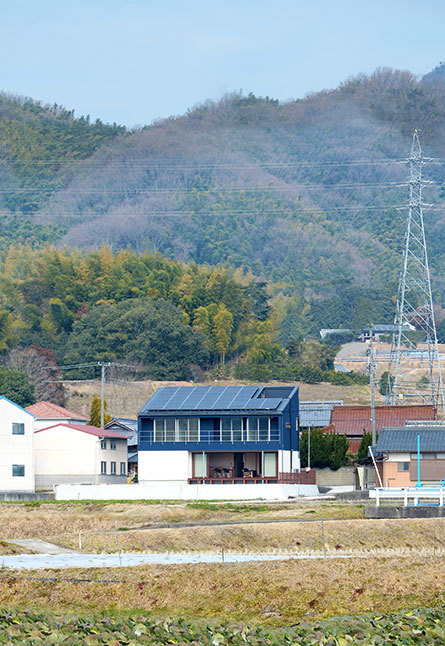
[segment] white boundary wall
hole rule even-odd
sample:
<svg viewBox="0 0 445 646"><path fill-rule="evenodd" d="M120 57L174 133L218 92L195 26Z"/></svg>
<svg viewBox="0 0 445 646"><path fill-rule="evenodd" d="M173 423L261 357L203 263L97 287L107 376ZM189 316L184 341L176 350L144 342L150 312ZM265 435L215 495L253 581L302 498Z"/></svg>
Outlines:
<svg viewBox="0 0 445 646"><path fill-rule="evenodd" d="M61 484L54 487L56 500L254 500L258 499L269 500L285 500L291 497L317 496L319 493L317 485L272 484L230 485L204 484L199 485L181 484L150 483L150 484L116 485Z"/></svg>

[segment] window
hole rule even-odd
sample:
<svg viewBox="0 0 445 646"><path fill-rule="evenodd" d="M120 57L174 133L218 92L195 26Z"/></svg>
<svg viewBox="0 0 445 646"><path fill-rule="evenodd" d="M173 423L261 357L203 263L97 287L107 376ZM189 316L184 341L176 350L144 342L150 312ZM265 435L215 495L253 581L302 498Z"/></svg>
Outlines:
<svg viewBox="0 0 445 646"><path fill-rule="evenodd" d="M116 450L116 440L112 440L114 439L110 440L110 449L112 450Z"/></svg>
<svg viewBox="0 0 445 646"><path fill-rule="evenodd" d="M409 462L398 462L398 471L400 472L404 472L409 471Z"/></svg>
<svg viewBox="0 0 445 646"><path fill-rule="evenodd" d="M12 423L12 434L17 435L24 435L25 431L25 428L24 423Z"/></svg>
<svg viewBox="0 0 445 646"><path fill-rule="evenodd" d="M101 475L105 475L107 474L106 461L101 461Z"/></svg>
<svg viewBox="0 0 445 646"><path fill-rule="evenodd" d="M259 430L259 440L262 441L268 441L269 437L269 418L265 417L260 417L258 418Z"/></svg>
<svg viewBox="0 0 445 646"><path fill-rule="evenodd" d="M257 441L258 419L259 418L253 417L249 417L247 420L247 441Z"/></svg>
<svg viewBox="0 0 445 646"><path fill-rule="evenodd" d="M174 442L175 440L175 419L173 418L166 418L165 421L165 441L168 442Z"/></svg>
<svg viewBox="0 0 445 646"><path fill-rule="evenodd" d="M101 449L105 449L107 448L106 444L106 440L107 439L103 438L101 440Z"/></svg>
<svg viewBox="0 0 445 646"><path fill-rule="evenodd" d="M263 455L263 476L268 477L277 477L277 453L265 452Z"/></svg>
<svg viewBox="0 0 445 646"><path fill-rule="evenodd" d="M154 420L154 432L153 434L154 442L195 442L199 441L199 418L181 418L177 419L173 418L159 418Z"/></svg>
<svg viewBox="0 0 445 646"><path fill-rule="evenodd" d="M126 475L126 464L125 462L121 462L120 465L120 474L122 475Z"/></svg>
<svg viewBox="0 0 445 646"><path fill-rule="evenodd" d="M193 453L193 477L207 477L207 455L204 453Z"/></svg>
<svg viewBox="0 0 445 646"><path fill-rule="evenodd" d="M12 476L15 477L23 477L25 474L25 466L23 465L12 465Z"/></svg>
<svg viewBox="0 0 445 646"><path fill-rule="evenodd" d="M116 463L115 461L111 461L110 464L110 471L111 475L115 475L116 473Z"/></svg>
<svg viewBox="0 0 445 646"><path fill-rule="evenodd" d="M242 418L222 418L221 421L222 434L222 438L221 438L223 442L236 442L242 440Z"/></svg>

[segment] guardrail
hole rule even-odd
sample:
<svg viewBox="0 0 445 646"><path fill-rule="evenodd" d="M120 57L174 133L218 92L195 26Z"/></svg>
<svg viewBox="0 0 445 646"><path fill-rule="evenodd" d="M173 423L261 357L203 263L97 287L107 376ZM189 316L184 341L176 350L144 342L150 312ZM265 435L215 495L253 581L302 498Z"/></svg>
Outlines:
<svg viewBox="0 0 445 646"><path fill-rule="evenodd" d="M403 506L418 506L423 505L444 507L445 491L445 486L429 486L425 486L401 488L390 487L386 488L377 488L369 492L370 499L375 498L376 506L380 506L381 501L386 500L394 500L403 501Z"/></svg>

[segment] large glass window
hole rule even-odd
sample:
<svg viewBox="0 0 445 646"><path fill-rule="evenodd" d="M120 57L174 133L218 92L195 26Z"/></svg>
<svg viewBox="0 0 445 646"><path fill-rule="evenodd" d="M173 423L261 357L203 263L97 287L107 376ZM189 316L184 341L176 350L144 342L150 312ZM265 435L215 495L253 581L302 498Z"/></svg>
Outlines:
<svg viewBox="0 0 445 646"><path fill-rule="evenodd" d="M116 463L115 461L111 461L110 464L110 473L113 475L117 474L116 473Z"/></svg>
<svg viewBox="0 0 445 646"><path fill-rule="evenodd" d="M265 452L263 455L263 477L277 477L277 453L273 452Z"/></svg>
<svg viewBox="0 0 445 646"><path fill-rule="evenodd" d="M122 475L126 475L126 463L124 462L120 462L120 474Z"/></svg>
<svg viewBox="0 0 445 646"><path fill-rule="evenodd" d="M204 453L193 453L193 469L194 477L207 477L207 455Z"/></svg>
<svg viewBox="0 0 445 646"><path fill-rule="evenodd" d="M175 440L175 419L173 418L166 418L165 421L165 441L168 442L174 442Z"/></svg>
<svg viewBox="0 0 445 646"><path fill-rule="evenodd" d="M165 420L163 419L155 419L154 422L154 438L155 442L163 442L164 440L164 430Z"/></svg>
<svg viewBox="0 0 445 646"><path fill-rule="evenodd" d="M106 461L101 461L101 475L106 475L107 471L106 465Z"/></svg>
<svg viewBox="0 0 445 646"><path fill-rule="evenodd" d="M221 422L222 434L222 441L224 442L228 442L232 441L232 423L231 425L232 420L229 418L222 418Z"/></svg>
<svg viewBox="0 0 445 646"><path fill-rule="evenodd" d="M262 441L268 441L269 439L269 418L265 417L259 417L258 419L259 431L259 440Z"/></svg>
<svg viewBox="0 0 445 646"><path fill-rule="evenodd" d="M247 420L247 441L257 441L258 419L259 418L253 417L249 417Z"/></svg>
<svg viewBox="0 0 445 646"><path fill-rule="evenodd" d="M167 418L162 418L154 419L154 442L194 442L199 441L199 418L182 418L176 419L172 417Z"/></svg>

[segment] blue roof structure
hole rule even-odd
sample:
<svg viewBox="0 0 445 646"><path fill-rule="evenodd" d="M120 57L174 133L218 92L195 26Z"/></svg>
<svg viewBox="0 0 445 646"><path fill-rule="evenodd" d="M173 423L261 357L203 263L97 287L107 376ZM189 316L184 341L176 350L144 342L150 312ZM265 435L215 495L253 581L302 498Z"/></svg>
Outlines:
<svg viewBox="0 0 445 646"><path fill-rule="evenodd" d="M445 429L417 428L410 428L404 427L402 428L383 428L379 434L377 443L375 447L376 452L417 452L417 436L420 435L420 448L421 452L445 452Z"/></svg>
<svg viewBox="0 0 445 646"><path fill-rule="evenodd" d="M162 387L157 390L141 410L139 415L147 415L155 413L168 413L212 411L221 413L225 412L242 411L251 412L282 411L299 388L292 386L259 386L198 386L192 387L180 386L178 387Z"/></svg>

